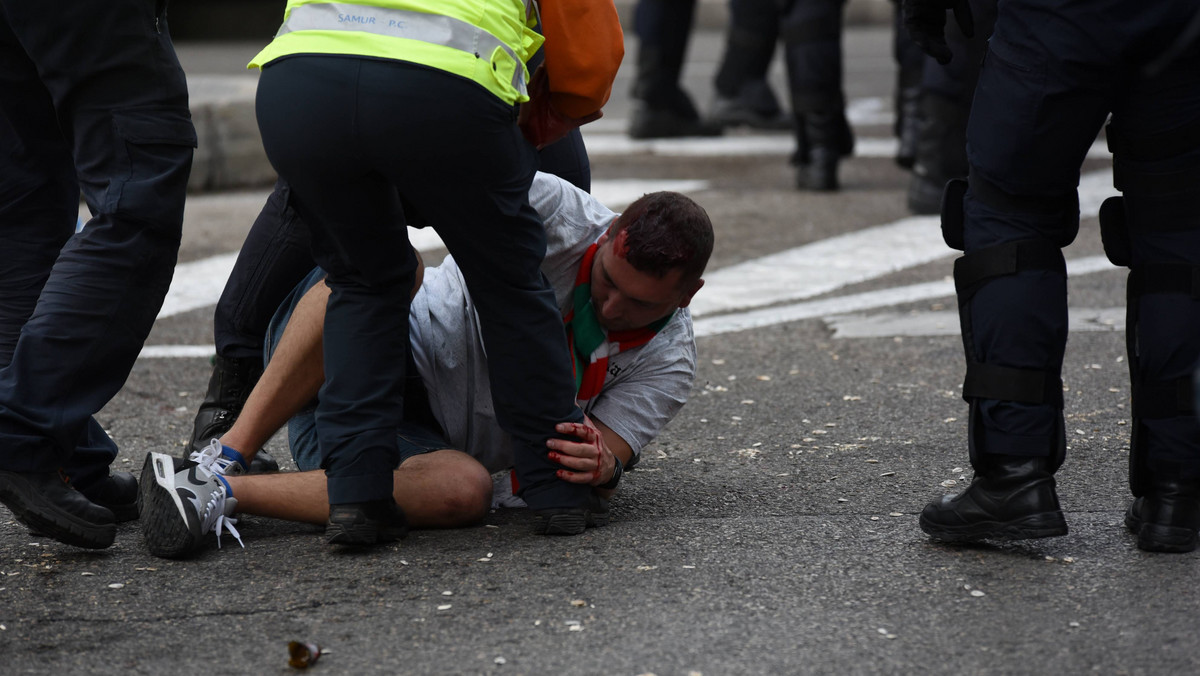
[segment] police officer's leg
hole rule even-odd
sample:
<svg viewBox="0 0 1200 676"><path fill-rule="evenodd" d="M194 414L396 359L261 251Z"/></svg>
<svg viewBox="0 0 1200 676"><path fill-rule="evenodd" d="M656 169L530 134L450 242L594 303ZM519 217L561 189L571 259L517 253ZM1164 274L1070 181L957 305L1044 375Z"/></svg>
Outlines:
<svg viewBox="0 0 1200 676"><path fill-rule="evenodd" d="M969 449L976 477L964 492L932 503L921 513L921 529L942 540L1017 539L1065 534L1067 527L1054 490L1053 473L1063 460L1065 449L1062 408L1061 368L1067 335L1066 268L1060 249L1072 241L1078 229L1077 187L1080 166L1107 113L1112 65L1089 53L1075 54L1079 34L1031 34L1019 16L1001 14L982 72L968 129L969 189L955 181L947 189L943 227L949 243L967 254L954 263L967 368L962 394L969 404ZM1064 70L1059 59L1093 60L1092 68Z"/></svg>
<svg viewBox="0 0 1200 676"><path fill-rule="evenodd" d="M1176 61L1165 73L1139 81L1115 108L1107 139L1114 153L1114 183L1125 195L1107 202L1103 211L1107 249L1116 249L1116 262L1131 268L1128 286L1127 327L1133 412L1129 484L1136 499L1126 516L1126 525L1138 535L1138 546L1143 550L1175 552L1194 551L1200 526L1200 427L1192 403L1192 374L1200 358L1200 204L1195 187L1200 184L1200 57L1192 56Z"/></svg>
<svg viewBox="0 0 1200 676"><path fill-rule="evenodd" d="M953 55L952 61L943 65L927 55L919 89L919 121L916 131L914 173L907 192L907 207L915 214L934 214L940 211L942 195L946 184L951 178L965 178L967 174L966 127L981 63L996 16L996 0L974 0L970 3L975 21L975 35L971 39L965 36L955 21L949 21L946 27L946 41Z"/></svg>
<svg viewBox="0 0 1200 676"><path fill-rule="evenodd" d="M897 66L897 77L894 107L895 115L893 131L899 142L896 158L896 163L905 168L912 168L915 161L916 145L920 112L921 84L927 57L911 38L903 24L900 3L895 1L893 28L893 57Z"/></svg>
<svg viewBox="0 0 1200 676"><path fill-rule="evenodd" d="M719 68L714 80L715 95L710 114L710 121L723 126L746 125L761 128L788 128L793 123L783 112L766 79L778 40L780 11L777 0L729 0L729 22L724 50Z"/></svg>
<svg viewBox="0 0 1200 676"><path fill-rule="evenodd" d="M61 9L74 17L67 23L46 20L44 4L28 0L6 0L3 10L26 59L35 64L54 106L54 113L70 147L79 184L94 216L80 235L71 238L58 257L28 321L23 326L10 364L0 374L0 447L5 448L6 464L17 471L45 475L66 461L76 447L90 419L121 387L150 329L167 290L179 245L184 195L196 137L188 113L186 84L166 31L165 15L155 15L158 3L130 0L102 4L77 2ZM51 519L38 527L61 539L70 538L69 529ZM112 538L110 529L86 537L85 546L106 546Z"/></svg>
<svg viewBox="0 0 1200 676"><path fill-rule="evenodd" d="M691 31L696 0L639 0L635 8L635 28L638 39L636 70L632 91L634 105L629 132L633 138L648 138L697 135L708 136L720 134L721 128L701 121L695 105L679 83Z"/></svg>
<svg viewBox="0 0 1200 676"><path fill-rule="evenodd" d="M366 60L306 55L280 60L262 69L256 109L267 155L281 176L293 187L293 205L311 231L314 257L326 272L330 293L324 325L325 379L316 416L322 466L326 471L331 509L327 535L332 544L367 545L401 538L407 529L392 499L391 472L399 460L394 424L403 417L402 385L405 374L409 297L417 269L396 190L361 150L398 130L414 128L406 118L394 119L394 127L379 129L363 126L354 116L359 98L370 100L377 92L359 89L358 76ZM412 161L392 145L393 161ZM303 105L307 115L293 115Z"/></svg>
<svg viewBox="0 0 1200 676"><path fill-rule="evenodd" d="M549 460L545 444L558 422L581 422L584 416L575 404L575 387L561 313L540 267L545 253L545 229L527 198L536 165L534 152L515 124L515 109L468 82L411 68L412 92L426 96L414 102L411 96L377 112L381 119L403 118L409 109L438 108L439 114L422 117L422 133L398 141L395 149L383 149L404 159L389 171L407 202L426 215L441 236L463 274L478 315L487 352L492 399L500 426L513 436L514 464L527 503L535 510L583 510L587 504L591 487L567 483L555 477L560 466ZM397 77L381 67L381 89ZM582 531L586 515L577 512L577 526Z"/></svg>
<svg viewBox="0 0 1200 676"><path fill-rule="evenodd" d="M842 87L842 36L844 0L791 0L784 10L780 23L780 36L784 42L784 50L793 112L796 117L797 151L792 162L798 165L797 188L824 191L839 189L837 170L839 160L853 153L854 139L845 115L845 100Z"/></svg>

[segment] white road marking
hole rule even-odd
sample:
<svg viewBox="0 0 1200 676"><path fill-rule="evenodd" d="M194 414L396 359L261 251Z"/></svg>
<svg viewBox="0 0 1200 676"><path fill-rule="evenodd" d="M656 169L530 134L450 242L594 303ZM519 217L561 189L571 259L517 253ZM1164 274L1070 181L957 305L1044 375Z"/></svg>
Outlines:
<svg viewBox="0 0 1200 676"><path fill-rule="evenodd" d="M868 292L718 316L694 319L694 330L697 337L716 335L769 326L781 323L820 317L825 317L939 298L953 298L955 294L953 281L948 278L940 281L923 283ZM1067 260L1068 276L1075 276L1116 269L1104 256Z"/></svg>
<svg viewBox="0 0 1200 676"><path fill-rule="evenodd" d="M849 285L956 254L942 239L938 216L907 217L894 222L849 233L706 273L704 287L691 304L693 315L698 317L740 310L747 310L812 297ZM1079 187L1081 217L1085 218L1097 215L1102 200L1116 192L1111 188L1111 169L1084 174Z"/></svg>
<svg viewBox="0 0 1200 676"><path fill-rule="evenodd" d="M931 311L916 313L898 313L890 312L871 315L859 314L841 315L823 318L836 339L863 338L950 336L960 335L959 317L957 311ZM1106 332L1123 331L1125 327L1125 308L1073 308L1069 308L1069 330L1073 333L1085 331L1092 332Z"/></svg>
<svg viewBox="0 0 1200 676"><path fill-rule="evenodd" d="M624 133L606 133L597 131L584 134L589 157L635 156L640 155L671 157L699 157L788 156L795 150L791 133L733 133L718 137L691 137L667 139L634 140ZM854 158L893 158L897 153L898 141L891 137L858 137L855 145ZM1086 154L1089 159L1101 159L1111 157L1104 143L1096 141Z"/></svg>
<svg viewBox="0 0 1200 676"><path fill-rule="evenodd" d="M215 353L215 345L167 345L147 346L139 353L139 358L211 358Z"/></svg>

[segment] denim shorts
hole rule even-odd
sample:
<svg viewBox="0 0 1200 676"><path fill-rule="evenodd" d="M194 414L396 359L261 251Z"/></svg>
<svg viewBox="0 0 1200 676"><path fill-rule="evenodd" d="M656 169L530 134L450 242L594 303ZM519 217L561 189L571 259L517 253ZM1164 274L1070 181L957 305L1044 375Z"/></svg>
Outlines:
<svg viewBox="0 0 1200 676"><path fill-rule="evenodd" d="M432 414L426 390L413 362L410 353L405 388L405 418L397 423L397 438L401 464L412 457L450 447L439 424ZM316 432L315 413L317 403L315 399L288 421L289 445L293 459L301 471L321 469L321 459ZM264 348L264 361L268 363L300 299L311 288L324 280L325 272L316 267L287 297L276 312L268 326Z"/></svg>

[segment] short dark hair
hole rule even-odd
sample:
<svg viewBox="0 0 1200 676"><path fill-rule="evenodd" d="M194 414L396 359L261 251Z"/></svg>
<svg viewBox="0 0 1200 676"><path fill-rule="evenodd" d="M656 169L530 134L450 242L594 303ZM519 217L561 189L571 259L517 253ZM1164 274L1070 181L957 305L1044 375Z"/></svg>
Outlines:
<svg viewBox="0 0 1200 676"><path fill-rule="evenodd" d="M613 250L639 271L662 278L677 268L683 272L683 281L691 283L702 276L713 248L714 236L711 222L705 210L690 198L677 192L663 191L646 194L632 203L620 216L610 229L609 240L616 248L620 233L624 231L623 250Z"/></svg>

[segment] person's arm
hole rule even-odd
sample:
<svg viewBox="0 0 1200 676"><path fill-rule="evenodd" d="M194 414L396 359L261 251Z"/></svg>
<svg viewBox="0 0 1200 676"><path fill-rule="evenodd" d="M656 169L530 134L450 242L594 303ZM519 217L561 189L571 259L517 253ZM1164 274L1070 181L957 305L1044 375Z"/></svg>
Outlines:
<svg viewBox="0 0 1200 676"><path fill-rule="evenodd" d="M564 466L557 476L564 481L601 486L609 482L615 469L614 456L620 458L623 467L633 467L641 451L682 408L692 387L696 369L695 344L687 309L680 309L677 318L667 325L655 340L643 347L635 362L624 369L621 377L609 380L588 410L587 426L566 422L556 427L559 433L575 436L579 441L548 440L547 444L557 455L552 454L551 459Z"/></svg>
<svg viewBox="0 0 1200 676"><path fill-rule="evenodd" d="M529 101L522 104L518 123L526 139L539 149L561 138L573 129L602 117L601 110L611 94L611 89L624 54L624 42L618 15L612 1L598 0L543 0L540 7L541 27L544 37L544 63L533 73L528 88Z"/></svg>
<svg viewBox="0 0 1200 676"><path fill-rule="evenodd" d="M598 112L607 101L624 54L624 40L617 11L611 0L543 0L539 7L544 38L545 70L548 82L550 101L556 111L569 118L583 118Z"/></svg>

